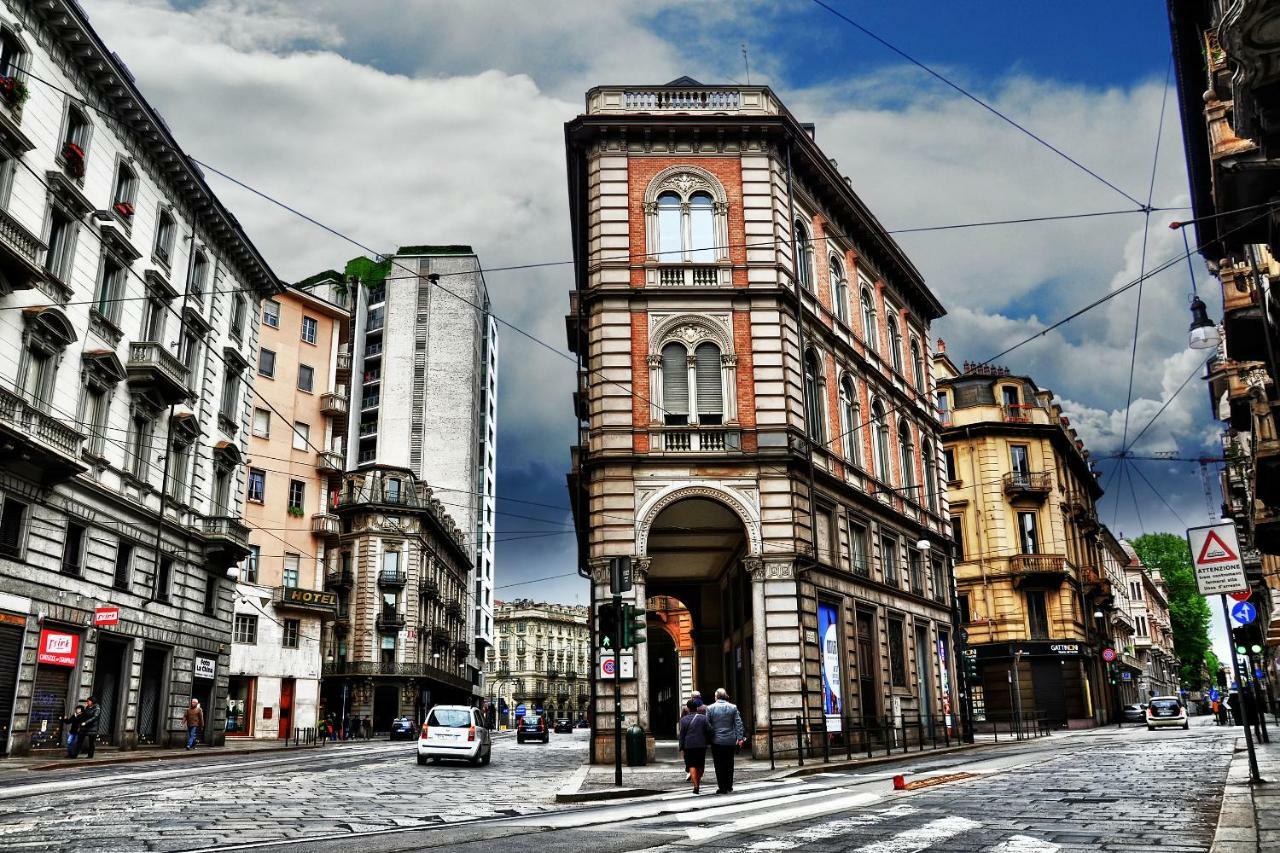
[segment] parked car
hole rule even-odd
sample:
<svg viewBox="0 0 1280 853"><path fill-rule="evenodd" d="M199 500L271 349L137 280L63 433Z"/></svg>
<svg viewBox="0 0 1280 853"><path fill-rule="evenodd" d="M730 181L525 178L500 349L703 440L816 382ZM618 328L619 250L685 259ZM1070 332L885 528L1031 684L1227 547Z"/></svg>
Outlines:
<svg viewBox="0 0 1280 853"><path fill-rule="evenodd" d="M401 717L392 721L390 729L389 740L412 740L415 735L416 726L413 720L408 717Z"/></svg>
<svg viewBox="0 0 1280 853"><path fill-rule="evenodd" d="M1186 710L1178 696L1158 696L1150 699L1146 706L1146 723L1149 731L1159 727L1169 727L1176 726L1189 730L1189 721Z"/></svg>
<svg viewBox="0 0 1280 853"><path fill-rule="evenodd" d="M442 758L466 760L473 764L490 764L492 743L489 729L485 726L478 710L467 706L441 705L432 708L420 731L417 743L417 759L419 764L425 764L429 758L435 764Z"/></svg>
<svg viewBox="0 0 1280 853"><path fill-rule="evenodd" d="M1144 723L1146 719L1145 710L1145 705L1139 704L1130 704L1123 707L1123 717L1126 722L1140 723Z"/></svg>
<svg viewBox="0 0 1280 853"><path fill-rule="evenodd" d="M545 715L536 713L527 713L521 720L517 732L517 743L523 743L527 740L538 740L544 743L549 743L550 734Z"/></svg>
<svg viewBox="0 0 1280 853"><path fill-rule="evenodd" d="M574 726L571 720L567 718L556 719L553 731L557 734L565 733L572 734Z"/></svg>

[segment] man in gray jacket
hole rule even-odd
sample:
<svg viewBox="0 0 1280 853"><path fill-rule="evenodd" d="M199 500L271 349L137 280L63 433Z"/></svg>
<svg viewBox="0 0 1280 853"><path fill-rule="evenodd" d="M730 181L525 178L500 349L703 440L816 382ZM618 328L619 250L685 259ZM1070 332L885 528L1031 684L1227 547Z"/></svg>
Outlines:
<svg viewBox="0 0 1280 853"><path fill-rule="evenodd" d="M716 690L714 703L706 707L706 716L713 730L713 735L711 747L717 782L717 794L732 793L735 752L746 741L743 720L737 707L728 701L727 690L720 688Z"/></svg>

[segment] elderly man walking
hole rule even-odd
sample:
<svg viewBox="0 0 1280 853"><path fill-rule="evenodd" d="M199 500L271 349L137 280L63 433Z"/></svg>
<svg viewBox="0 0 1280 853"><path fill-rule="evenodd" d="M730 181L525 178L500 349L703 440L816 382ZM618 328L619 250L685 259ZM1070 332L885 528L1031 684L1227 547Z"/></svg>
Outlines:
<svg viewBox="0 0 1280 853"><path fill-rule="evenodd" d="M731 793L733 789L734 760L735 752L746 741L743 721L737 706L729 702L727 692L723 687L715 691L715 702L706 707L705 713L713 733L711 748L717 783L717 794Z"/></svg>

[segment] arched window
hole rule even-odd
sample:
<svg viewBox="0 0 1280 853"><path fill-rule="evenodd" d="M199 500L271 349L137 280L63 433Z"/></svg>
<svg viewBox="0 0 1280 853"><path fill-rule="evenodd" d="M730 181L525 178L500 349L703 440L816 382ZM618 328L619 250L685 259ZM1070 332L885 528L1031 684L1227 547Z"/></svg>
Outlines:
<svg viewBox="0 0 1280 853"><path fill-rule="evenodd" d="M127 163L121 162L117 170L115 188L113 195L113 211L128 222L133 220L137 189L137 177L133 170Z"/></svg>
<svg viewBox="0 0 1280 853"><path fill-rule="evenodd" d="M878 351L878 340L875 303L870 287L862 287L861 292L863 331L864 339L867 347L872 351Z"/></svg>
<svg viewBox="0 0 1280 853"><path fill-rule="evenodd" d="M925 369L920 342L917 338L913 336L910 344L915 386L918 391L922 393L926 392L926 384Z"/></svg>
<svg viewBox="0 0 1280 853"><path fill-rule="evenodd" d="M703 192L696 192L690 197L689 208L689 238L688 242L689 260L695 263L714 263L716 258L717 244L714 217L714 203L710 194Z"/></svg>
<svg viewBox="0 0 1280 853"><path fill-rule="evenodd" d="M876 475L883 483L892 484L891 470L890 430L886 417L884 407L881 401L877 399L872 404L873 452Z"/></svg>
<svg viewBox="0 0 1280 853"><path fill-rule="evenodd" d="M913 499L918 501L919 497L911 492L911 488L916 485L915 478L915 457L910 425L905 419L900 419L898 432L901 474L901 484L904 490Z"/></svg>
<svg viewBox="0 0 1280 853"><path fill-rule="evenodd" d="M815 351L811 349L806 352L804 362L804 401L807 432L811 439L820 443L825 440L825 434L822 401L823 397L823 381L818 357Z"/></svg>
<svg viewBox="0 0 1280 853"><path fill-rule="evenodd" d="M698 422L702 424L717 425L723 422L724 414L724 398L722 385L721 353L718 346L709 342L704 342L695 347L695 390L697 406Z"/></svg>
<svg viewBox="0 0 1280 853"><path fill-rule="evenodd" d="M855 384L851 375L845 374L841 381L840 388L842 447L845 459L852 464L861 466L860 449L860 439L861 413Z"/></svg>
<svg viewBox="0 0 1280 853"><path fill-rule="evenodd" d="M659 195L657 203L658 235L658 261L663 262L677 262L683 259L682 218L680 197L675 192L666 192Z"/></svg>
<svg viewBox="0 0 1280 853"><path fill-rule="evenodd" d="M835 255L831 255L829 261L834 312L837 318L842 322L848 323L848 283L845 277L842 265Z"/></svg>
<svg viewBox="0 0 1280 853"><path fill-rule="evenodd" d="M793 238L794 238L796 258L796 275L801 286L808 290L812 291L814 278L813 267L813 249L808 230L800 219L795 219Z"/></svg>
<svg viewBox="0 0 1280 853"><path fill-rule="evenodd" d="M894 369L901 374L903 370L901 339L897 319L890 310L886 310L886 324L891 363Z"/></svg>
<svg viewBox="0 0 1280 853"><path fill-rule="evenodd" d="M931 442L925 441L922 447L922 452L924 475L924 491L925 505L930 510L935 512L938 508L937 494L938 474L936 460Z"/></svg>

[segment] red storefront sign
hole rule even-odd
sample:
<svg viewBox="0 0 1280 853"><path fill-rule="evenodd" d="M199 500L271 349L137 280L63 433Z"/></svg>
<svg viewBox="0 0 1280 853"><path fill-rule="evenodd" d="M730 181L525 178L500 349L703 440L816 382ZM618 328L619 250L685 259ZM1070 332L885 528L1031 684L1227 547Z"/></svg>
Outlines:
<svg viewBox="0 0 1280 853"><path fill-rule="evenodd" d="M51 629L42 629L40 636L37 658L37 663L74 667L77 662L80 639L78 635Z"/></svg>
<svg viewBox="0 0 1280 853"><path fill-rule="evenodd" d="M95 609L94 618L94 623L95 627L102 627L115 626L119 624L119 608L115 606L100 606Z"/></svg>

